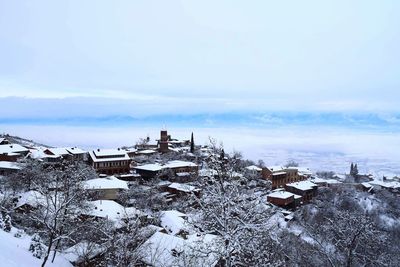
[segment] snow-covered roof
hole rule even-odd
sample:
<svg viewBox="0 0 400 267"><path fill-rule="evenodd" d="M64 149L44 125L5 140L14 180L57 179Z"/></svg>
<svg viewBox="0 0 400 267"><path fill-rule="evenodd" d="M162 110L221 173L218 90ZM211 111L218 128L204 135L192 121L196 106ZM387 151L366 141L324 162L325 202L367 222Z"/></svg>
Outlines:
<svg viewBox="0 0 400 267"><path fill-rule="evenodd" d="M58 158L61 156L59 155L51 155L45 154L43 149L41 148L37 148L33 149L30 149L30 157L34 159L52 158Z"/></svg>
<svg viewBox="0 0 400 267"><path fill-rule="evenodd" d="M125 148L124 150L128 153L133 153L137 152L137 149L135 148Z"/></svg>
<svg viewBox="0 0 400 267"><path fill-rule="evenodd" d="M154 172L159 171L163 169L163 166L157 163L153 164L147 164L139 166L134 167L135 169L147 171L152 171Z"/></svg>
<svg viewBox="0 0 400 267"><path fill-rule="evenodd" d="M54 155L58 155L62 156L65 155L69 155L69 151L68 153L67 149L63 148L47 148L49 149L45 149L49 151Z"/></svg>
<svg viewBox="0 0 400 267"><path fill-rule="evenodd" d="M271 171L273 172L285 170L286 168L282 166L276 165L274 166L268 166L267 168Z"/></svg>
<svg viewBox="0 0 400 267"><path fill-rule="evenodd" d="M285 191L275 191L277 192L273 192L267 195L269 197L283 199L287 199L295 196L295 194Z"/></svg>
<svg viewBox="0 0 400 267"><path fill-rule="evenodd" d="M0 145L0 154L5 154L5 153L9 154L14 153L21 153L28 152L30 151L26 148L18 144L3 144L5 145Z"/></svg>
<svg viewBox="0 0 400 267"><path fill-rule="evenodd" d="M114 201L110 200L97 200L95 201L89 201L92 207L89 211L84 211L83 215L84 214L96 217L105 218L109 220L117 223L121 223L121 219L130 218L137 216L142 216L143 212L133 207L126 208Z"/></svg>
<svg viewBox="0 0 400 267"><path fill-rule="evenodd" d="M199 189L191 185L179 183L173 183L168 186L168 187L174 189L184 192L188 193L196 191L200 190Z"/></svg>
<svg viewBox="0 0 400 267"><path fill-rule="evenodd" d="M366 182L360 183L363 184L361 185L367 188L372 188L373 187L370 183Z"/></svg>
<svg viewBox="0 0 400 267"><path fill-rule="evenodd" d="M373 185L377 185L385 188L391 188L395 189L396 188L400 188L400 183L398 182L388 182L377 180L372 180L374 181L370 181L369 184Z"/></svg>
<svg viewBox="0 0 400 267"><path fill-rule="evenodd" d="M81 262L83 256L87 257L91 259L102 253L106 250L106 248L94 243L89 243L85 241L76 244L73 246L68 248L62 252L62 255L71 262L77 263L76 262Z"/></svg>
<svg viewBox="0 0 400 267"><path fill-rule="evenodd" d="M173 254L175 252L180 252L184 251L185 247L185 241L184 239L159 232L156 232L139 248L139 252L143 258L144 262L152 266L173 266L177 259Z"/></svg>
<svg viewBox="0 0 400 267"><path fill-rule="evenodd" d="M312 190L313 188L317 187L317 185L309 181L302 181L298 182L292 183L285 185L291 187L304 191L308 190Z"/></svg>
<svg viewBox="0 0 400 267"><path fill-rule="evenodd" d="M164 165L162 165L158 163L141 165L142 166L136 166L135 169L143 170L148 171L153 171L153 172L161 170L171 168L169 169L188 167L197 167L198 165L194 163L185 161L181 161L177 160L175 161L171 161L167 163Z"/></svg>
<svg viewBox="0 0 400 267"><path fill-rule="evenodd" d="M198 165L194 163L186 161L174 160L169 162L165 165L163 166L166 168L174 168L191 167L197 167Z"/></svg>
<svg viewBox="0 0 400 267"><path fill-rule="evenodd" d="M23 193L18 196L18 201L15 207L16 208L18 208L24 205L28 205L33 207L37 207L44 204L46 200L45 198L40 192L31 190Z"/></svg>
<svg viewBox="0 0 400 267"><path fill-rule="evenodd" d="M305 167L294 167L298 170L299 174L304 175L311 175L314 173L309 169L311 168Z"/></svg>
<svg viewBox="0 0 400 267"><path fill-rule="evenodd" d="M262 171L262 168L259 167L255 165L250 165L252 166L247 166L246 169L252 171L259 171L257 172Z"/></svg>
<svg viewBox="0 0 400 267"><path fill-rule="evenodd" d="M183 230L187 228L187 226L186 222L184 218L187 218L187 215L178 211L174 210L171 210L167 211L163 211L160 219L161 221L161 226L167 230L167 231L173 235L179 234L178 233L182 230Z"/></svg>
<svg viewBox="0 0 400 267"><path fill-rule="evenodd" d="M13 162L4 161L0 161L0 169L4 169L17 170L21 169L21 168L17 163Z"/></svg>
<svg viewBox="0 0 400 267"><path fill-rule="evenodd" d="M217 251L219 249L218 244L219 239L217 236L209 234L203 235L189 235L186 240L179 237L173 236L159 232L156 232L139 248L139 252L143 258L144 262L152 266L161 266L165 267L180 266L184 266L189 263L184 259L189 255L196 255L190 258L190 262L191 266L205 266L212 267L216 265L219 259Z"/></svg>
<svg viewBox="0 0 400 267"><path fill-rule="evenodd" d="M70 147L64 149L68 150L66 151L69 152L71 154L75 155L84 154L88 152L81 149L76 147L74 147L68 148Z"/></svg>
<svg viewBox="0 0 400 267"><path fill-rule="evenodd" d="M106 149L104 150L98 150L90 151L89 154L93 162L101 162L114 161L127 160L131 160L127 154L126 151L122 150L114 149Z"/></svg>
<svg viewBox="0 0 400 267"><path fill-rule="evenodd" d="M129 189L128 187L128 183L119 179L114 176L109 176L111 177L103 178L98 178L89 180L84 182L84 188L87 189Z"/></svg>
<svg viewBox="0 0 400 267"><path fill-rule="evenodd" d="M97 149L92 151L96 157L101 157L118 156L124 156L126 153L126 151L119 149Z"/></svg>

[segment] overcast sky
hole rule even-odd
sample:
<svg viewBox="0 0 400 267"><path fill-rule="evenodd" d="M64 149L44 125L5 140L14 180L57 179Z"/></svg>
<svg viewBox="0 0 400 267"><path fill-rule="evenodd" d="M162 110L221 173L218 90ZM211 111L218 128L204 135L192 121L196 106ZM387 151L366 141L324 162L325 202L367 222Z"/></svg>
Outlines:
<svg viewBox="0 0 400 267"><path fill-rule="evenodd" d="M18 1L0 0L0 97L48 98L44 105L55 104L53 98L79 97L81 106L91 101L100 107L107 101L109 110L118 110L122 113L128 113L129 102L138 104L142 112L162 113L164 108L172 112L177 105L193 107L196 113L213 112L281 110L366 111L400 111L400 1L337 0L329 1L243 1L227 0L175 1L171 0L81 1ZM16 109L24 116L29 114L25 101L16 101Z"/></svg>

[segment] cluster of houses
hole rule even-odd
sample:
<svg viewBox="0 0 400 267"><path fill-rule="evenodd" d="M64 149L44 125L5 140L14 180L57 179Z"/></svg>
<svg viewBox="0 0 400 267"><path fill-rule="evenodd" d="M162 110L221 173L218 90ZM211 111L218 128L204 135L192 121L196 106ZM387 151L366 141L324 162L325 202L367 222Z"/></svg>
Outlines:
<svg viewBox="0 0 400 267"><path fill-rule="evenodd" d="M75 147L54 148L31 145L23 145L10 142L7 138L0 138L0 175L8 174L17 171L21 168L18 161L22 158L30 158L50 163L68 160L85 162L96 170L98 177L83 182L83 187L90 197L89 209L82 211L81 218L112 221L117 229L123 229L130 219L139 219L144 222L142 232L147 234L138 250L142 257L145 264L153 266L171 266L188 264L192 266L218 266L219 259L216 253L220 239L217 235L203 234L191 224L191 216L176 210L161 211L159 220L155 220L151 215L132 206L125 207L120 204L120 197L131 189L133 184L138 185L137 181L149 181L156 178L158 194L168 203L180 198L191 195L201 197L201 190L194 185L193 181L200 177L209 177L215 175L215 170L203 168L191 158L196 158L192 152L192 140L179 140L171 138L167 131L162 130L160 134L160 139L153 142L148 138L133 147L128 147L112 149L97 149L88 151ZM316 178L310 170L306 168L283 166L259 166L254 165L245 167L244 173L234 173L234 177L241 178L245 175L254 176L270 182L272 189L266 197L266 201L283 209L290 218L290 212L315 197L319 187L327 187L338 186L341 182L335 179L324 179ZM29 191L19 195L15 202L15 211L20 212L29 212L45 204L45 197L36 191ZM65 256L77 265L82 259L79 252L88 248L88 244L82 243L75 245L65 252ZM365 190L371 191L376 187L383 187L388 186L392 189L400 189L400 181L390 181L380 182L361 183ZM206 251L205 255L200 255L190 263L180 262L184 257L176 257L190 252L194 249ZM158 155L177 153L185 155L185 160L166 160L167 156L162 161ZM198 147L197 152L202 161L212 153L208 147ZM104 248L98 247L91 257L95 257L104 252ZM146 186L142 186L144 191Z"/></svg>
<svg viewBox="0 0 400 267"><path fill-rule="evenodd" d="M248 172L258 173L263 178L271 182L272 192L267 195L267 201L277 206L287 209L293 210L300 205L309 202L317 193L317 188L320 186L331 186L340 183L339 181L332 179L322 179L313 177L310 169L306 168L278 166L265 167L251 166L246 167Z"/></svg>

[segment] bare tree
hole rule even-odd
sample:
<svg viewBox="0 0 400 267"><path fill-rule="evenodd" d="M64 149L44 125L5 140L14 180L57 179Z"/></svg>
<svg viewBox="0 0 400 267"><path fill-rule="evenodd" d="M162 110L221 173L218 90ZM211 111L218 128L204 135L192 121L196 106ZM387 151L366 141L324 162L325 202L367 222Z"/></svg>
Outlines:
<svg viewBox="0 0 400 267"><path fill-rule="evenodd" d="M287 254L297 263L298 259L302 259L306 265L315 266L325 265L332 266L354 266L367 265L378 266L387 265L388 261L387 249L383 246L387 241L387 233L378 227L373 218L361 207L357 198L362 196L353 189L339 190L326 189L312 204L303 207L296 215L296 219L292 224L292 228L297 229L301 229L301 233L295 234L298 238L296 246L304 248L302 250L305 254L299 256L297 251L293 256L294 251L289 248ZM289 238L291 247L293 247L293 238ZM287 233L287 237L294 234ZM286 237L284 243L288 245Z"/></svg>
<svg viewBox="0 0 400 267"><path fill-rule="evenodd" d="M95 172L89 167L79 162L66 161L56 164L49 164L37 162L38 166L29 169L34 170L30 173L31 179L29 183L29 187L39 192L44 198L41 202L41 207L29 214L28 218L33 224L39 227L38 231L45 241L47 248L43 261L42 266L44 266L48 260L52 251L53 251L52 261L54 261L57 251L61 246L63 241L70 240L72 235L80 230L80 221L78 217L82 210L86 208L86 193L83 189L82 185L82 181L95 177ZM42 172L35 172L40 169Z"/></svg>
<svg viewBox="0 0 400 267"><path fill-rule="evenodd" d="M214 171L214 175L203 183L201 198L197 198L201 213L201 220L199 224L204 231L220 236L222 241L221 244L222 250L219 251L222 260L226 266L258 266L262 263L268 263L273 264L280 261L276 258L271 258L272 254L268 250L264 250L265 246L273 248L276 245L268 233L272 229L269 220L273 212L269 206L265 205L262 199L247 195L243 192L246 188L242 180L234 179L237 165L241 157L237 152L231 155L225 153L222 146L217 146L215 142L211 142L211 146L213 151L209 159L208 166Z"/></svg>

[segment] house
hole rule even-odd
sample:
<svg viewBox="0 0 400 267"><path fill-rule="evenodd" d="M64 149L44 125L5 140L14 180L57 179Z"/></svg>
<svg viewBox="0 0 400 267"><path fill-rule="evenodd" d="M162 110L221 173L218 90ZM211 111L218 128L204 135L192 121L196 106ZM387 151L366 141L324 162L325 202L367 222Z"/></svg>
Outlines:
<svg viewBox="0 0 400 267"><path fill-rule="evenodd" d="M375 188L378 189L386 189L392 192L398 192L400 189L400 183L398 182L389 182L378 180L374 180L369 182L367 182Z"/></svg>
<svg viewBox="0 0 400 267"><path fill-rule="evenodd" d="M155 177L159 175L163 169L163 166L160 164L156 163L154 164L147 164L139 166L134 167L135 170L137 174L139 174L142 178L146 179L150 179Z"/></svg>
<svg viewBox="0 0 400 267"><path fill-rule="evenodd" d="M138 149L133 148L124 148L124 149L130 158L134 158L135 154L136 156L137 150Z"/></svg>
<svg viewBox="0 0 400 267"><path fill-rule="evenodd" d="M60 159L60 158L69 159L73 157L70 157L70 153L64 148L47 148L43 150L43 153L46 155L52 156L56 157Z"/></svg>
<svg viewBox="0 0 400 267"><path fill-rule="evenodd" d="M244 168L248 171L251 171L256 173L260 173L262 172L262 168L259 167L255 165L250 165L252 166L248 166Z"/></svg>
<svg viewBox="0 0 400 267"><path fill-rule="evenodd" d="M267 167L262 169L262 177L271 181L272 185L272 189L281 188L285 186L285 184L300 181L306 179L306 177L299 175L298 170L297 168L293 167L271 166L273 167Z"/></svg>
<svg viewBox="0 0 400 267"><path fill-rule="evenodd" d="M0 161L10 161L14 162L18 160L17 159L24 157L29 153L29 149L26 148L18 144L2 144L4 145L0 145Z"/></svg>
<svg viewBox="0 0 400 267"><path fill-rule="evenodd" d="M221 244L221 240L218 236L209 234L204 235L198 234L189 235L186 239L160 232L156 232L145 242L140 246L138 250L143 262L147 266L161 267L184 266L204 266L211 267L220 266L220 258L218 256Z"/></svg>
<svg viewBox="0 0 400 267"><path fill-rule="evenodd" d="M290 168L294 168L298 170L298 175L303 177L304 179L308 179L312 177L313 173L310 169L311 168L303 167L288 167Z"/></svg>
<svg viewBox="0 0 400 267"><path fill-rule="evenodd" d="M126 181L120 180L114 176L109 177L92 179L84 182L84 187L91 197L96 200L117 200L121 192L129 189Z"/></svg>
<svg viewBox="0 0 400 267"><path fill-rule="evenodd" d="M72 246L66 249L62 252L62 256L65 258L75 266L81 267L88 266L97 266L101 264L101 259L102 255L106 252L107 248L101 245L91 242L83 241Z"/></svg>
<svg viewBox="0 0 400 267"><path fill-rule="evenodd" d="M307 202L311 200L315 195L316 197L318 185L315 184L309 181L301 181L299 182L298 182L286 184L285 189L290 192L294 194L302 196L302 200L303 202Z"/></svg>
<svg viewBox="0 0 400 267"><path fill-rule="evenodd" d="M279 206L283 208L293 209L299 205L302 199L302 197L293 193L282 190L277 190L267 195L267 201L274 205Z"/></svg>
<svg viewBox="0 0 400 267"><path fill-rule="evenodd" d="M73 160L81 161L85 161L88 160L88 152L79 148L75 147L68 147L64 149L71 155Z"/></svg>
<svg viewBox="0 0 400 267"><path fill-rule="evenodd" d="M99 173L107 174L111 175L116 174L125 174L130 172L130 164L132 160L128 155L125 150L119 149L100 149L94 150L89 152L89 164Z"/></svg>
<svg viewBox="0 0 400 267"><path fill-rule="evenodd" d="M87 152L79 148L75 147L69 147L65 148L47 148L43 150L44 154L53 158L62 159L74 160L83 161L87 160Z"/></svg>
<svg viewBox="0 0 400 267"><path fill-rule="evenodd" d="M56 162L60 162L62 159L62 157L58 155L55 155L51 153L44 153L44 149L45 150L48 148L33 147L35 148L30 148L30 152L27 157L41 161L47 162L49 163Z"/></svg>
<svg viewBox="0 0 400 267"><path fill-rule="evenodd" d="M16 200L16 204L14 208L15 211L24 213L29 212L38 208L41 206L45 205L46 201L46 199L41 193L37 191L31 190L18 195L18 196Z"/></svg>
<svg viewBox="0 0 400 267"><path fill-rule="evenodd" d="M126 208L114 201L110 200L97 200L95 201L91 201L87 204L89 204L90 208L81 212L82 218L93 218L97 220L108 220L114 223L115 228L120 228L124 227L129 219L138 218L142 218L147 217L147 215L133 207L128 207Z"/></svg>
<svg viewBox="0 0 400 267"><path fill-rule="evenodd" d="M0 175L6 175L14 173L21 169L21 167L17 164L14 162L4 161L0 161Z"/></svg>
<svg viewBox="0 0 400 267"><path fill-rule="evenodd" d="M245 167L245 174L248 176L258 177L262 176L262 171L263 169L255 165L253 165Z"/></svg>
<svg viewBox="0 0 400 267"><path fill-rule="evenodd" d="M179 197L183 196L187 196L193 194L199 197L200 195L201 190L191 185L179 183L172 183L166 187L166 191L167 191L175 196Z"/></svg>
<svg viewBox="0 0 400 267"><path fill-rule="evenodd" d="M175 160L176 161L171 161L163 165L158 163L152 164L147 164L139 166L134 167L137 173L141 175L144 178L153 178L159 175L168 176L169 171L175 178L179 178L186 177L194 175L198 175L198 165L191 162Z"/></svg>

